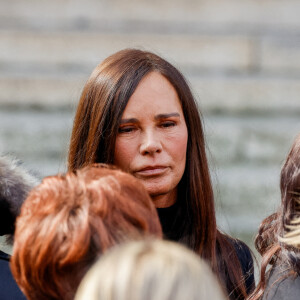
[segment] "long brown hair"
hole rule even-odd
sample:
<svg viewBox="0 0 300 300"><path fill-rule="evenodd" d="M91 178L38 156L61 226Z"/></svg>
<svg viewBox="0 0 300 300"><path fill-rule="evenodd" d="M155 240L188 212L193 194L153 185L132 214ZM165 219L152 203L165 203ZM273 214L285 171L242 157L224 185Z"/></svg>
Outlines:
<svg viewBox="0 0 300 300"><path fill-rule="evenodd" d="M260 226L259 231L256 237L255 242L256 248L261 255L262 259L260 274L260 280L255 290L249 299L254 300L259 299L266 292L266 288L269 276L274 266L283 263L287 266L287 275L291 275L296 273L300 274L300 269L299 265L300 261L300 249L293 246L292 243L287 244L284 237L294 229L294 224L293 220L299 218L300 212L299 206L300 198L300 134L298 136L293 144L284 164L281 171L280 181L281 197L281 204L277 212L264 219ZM267 270L268 265L272 267Z"/></svg>
<svg viewBox="0 0 300 300"><path fill-rule="evenodd" d="M147 192L141 183L129 174L97 164L88 166L75 172L45 178L42 183L31 192L22 207L20 215L17 220L14 249L11 261L12 273L21 289L29 300L64 299L69 300L73 299L78 285L88 269L100 255L113 245L127 240L138 239L148 236L162 237L161 228L156 210Z"/></svg>
<svg viewBox="0 0 300 300"><path fill-rule="evenodd" d="M107 58L93 71L84 88L79 102L74 122L69 151L68 166L71 171L94 162L114 163L115 142L123 112L129 100L142 78L151 72L158 72L166 78L175 88L181 103L188 131L188 137L186 168L178 187L178 207L177 216L182 220L180 231L180 241L198 253L210 262L213 269L225 279L227 287L233 286L238 294L246 295L245 286L243 281L241 268L234 247L227 237L217 230L214 203L214 199L207 159L205 149L204 133L198 107L185 78L177 69L165 60L155 54L145 51L133 49L125 49L114 54ZM228 274L224 276L225 269Z"/></svg>

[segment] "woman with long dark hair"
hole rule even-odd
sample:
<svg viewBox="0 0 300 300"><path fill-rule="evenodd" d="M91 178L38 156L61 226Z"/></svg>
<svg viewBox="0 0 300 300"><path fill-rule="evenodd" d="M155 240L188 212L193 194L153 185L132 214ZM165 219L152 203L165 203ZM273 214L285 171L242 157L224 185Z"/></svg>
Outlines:
<svg viewBox="0 0 300 300"><path fill-rule="evenodd" d="M68 168L72 171L94 162L111 163L132 174L143 183L157 208L165 237L171 240L183 243L207 260L227 290L231 299L244 299L251 290L254 285L252 256L246 245L222 233L217 229L212 185L206 156L204 135L200 115L194 98L184 77L174 66L155 54L145 51L133 49L125 49L110 56L95 68L83 89L74 121L69 151Z"/></svg>
<svg viewBox="0 0 300 300"><path fill-rule="evenodd" d="M255 241L255 245L262 258L262 262L260 274L260 280L256 289L249 299L254 300L260 299L277 300L290 300L299 299L300 291L300 222L300 134L296 139L290 151L282 168L280 181L281 197L281 204L277 212L269 216L261 223L258 234Z"/></svg>

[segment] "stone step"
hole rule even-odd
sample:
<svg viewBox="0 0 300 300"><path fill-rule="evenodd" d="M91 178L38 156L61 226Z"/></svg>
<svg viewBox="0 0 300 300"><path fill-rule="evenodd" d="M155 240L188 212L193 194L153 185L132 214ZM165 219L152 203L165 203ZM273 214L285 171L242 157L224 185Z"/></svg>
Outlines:
<svg viewBox="0 0 300 300"><path fill-rule="evenodd" d="M82 87L83 87L85 80L72 79L50 78L10 78L6 77L4 78L0 78L0 88L1 92L0 99L0 107L10 107L15 109L27 107L48 108L69 108L79 99Z"/></svg>
<svg viewBox="0 0 300 300"><path fill-rule="evenodd" d="M260 41L260 48L257 52L259 63L261 70L270 71L274 73L281 72L298 73L300 70L300 33L294 38L283 36L279 38L267 38Z"/></svg>
<svg viewBox="0 0 300 300"><path fill-rule="evenodd" d="M199 101L200 106L204 111L213 112L247 113L251 112L262 113L289 113L294 115L300 113L300 81L297 79L263 78L249 77L242 78L238 76L234 77L215 78L187 76L193 91ZM74 78L70 77L60 78L37 77L31 78L16 78L0 77L0 107L11 107L16 108L30 106L43 108L48 107L53 108L58 107L72 109L76 106L80 96L81 91L87 78Z"/></svg>
<svg viewBox="0 0 300 300"><path fill-rule="evenodd" d="M149 33L145 34L92 33L80 32L32 32L28 31L24 32L8 30L1 30L0 35L0 65L2 74L7 70L19 70L26 69L27 74L43 72L62 73L70 71L84 75L88 74L96 65L109 55L121 49L130 47L146 49L160 54L183 70L193 72L225 72L266 74L270 73L285 76L300 76L300 36L296 39L292 37L268 38L262 39L236 35L216 36L186 34L166 35Z"/></svg>
<svg viewBox="0 0 300 300"><path fill-rule="evenodd" d="M300 83L299 79L262 78L257 77L242 78L238 77L232 78L195 78L191 79L192 86L196 94L200 100L200 104L205 110L212 111L219 111L244 112L252 111L257 113L262 112L275 112L296 114L300 115Z"/></svg>
<svg viewBox="0 0 300 300"><path fill-rule="evenodd" d="M192 0L171 0L161 1L155 0L151 1L141 0L126 1L118 0L106 0L102 1L92 0L83 1L79 0L54 0L50 1L28 0L10 0L12 1L0 0L1 9L0 18L2 26L16 26L40 29L49 28L60 29L65 28L70 29L74 28L89 29L100 27L104 24L110 24L117 20L122 24L127 24L132 21L153 22L158 22L162 21L171 25L178 23L183 24L191 22L197 24L207 25L212 24L220 28L225 24L230 24L234 26L238 29L239 25L246 25L250 31L252 26L256 26L256 30L265 30L266 27L275 32L274 29L285 29L289 28L300 29L300 20L299 16L300 2L296 0L288 0L284 1L276 0L255 1L251 0L245 0L241 1L237 0L206 0L202 1ZM132 27L133 30L137 28Z"/></svg>
<svg viewBox="0 0 300 300"><path fill-rule="evenodd" d="M237 112L246 111L280 111L299 112L300 44L300 20L297 8L300 7L300 2L289 0L283 2L278 0L252 1L223 0L199 1L192 0L182 1L129 1L63 0L44 1L32 0L16 0L8 1L0 0L1 9L0 16L0 105L7 106L72 107L79 97L82 86L95 66L110 54L127 47L135 47L153 51L164 57L179 68L191 82L194 90L204 110Z"/></svg>
<svg viewBox="0 0 300 300"><path fill-rule="evenodd" d="M181 67L188 68L217 69L233 70L241 72L253 67L252 54L256 45L250 38L239 36L222 36L215 38L207 36L185 35L136 34L113 34L91 33L73 32L43 33L11 31L0 31L0 43L1 47L0 56L0 64L9 70L11 64L20 65L24 64L33 68L40 66L73 66L84 69L88 66L90 71L107 56L121 49L130 47L148 49L162 55L172 62Z"/></svg>

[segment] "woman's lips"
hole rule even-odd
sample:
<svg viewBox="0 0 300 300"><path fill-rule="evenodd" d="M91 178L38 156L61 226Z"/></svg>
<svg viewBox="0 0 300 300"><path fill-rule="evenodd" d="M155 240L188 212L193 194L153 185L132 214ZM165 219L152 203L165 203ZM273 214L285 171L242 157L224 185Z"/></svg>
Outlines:
<svg viewBox="0 0 300 300"><path fill-rule="evenodd" d="M135 172L137 175L146 177L149 176L154 176L161 175L167 171L167 167L161 166L156 166L152 167L147 167L140 169Z"/></svg>

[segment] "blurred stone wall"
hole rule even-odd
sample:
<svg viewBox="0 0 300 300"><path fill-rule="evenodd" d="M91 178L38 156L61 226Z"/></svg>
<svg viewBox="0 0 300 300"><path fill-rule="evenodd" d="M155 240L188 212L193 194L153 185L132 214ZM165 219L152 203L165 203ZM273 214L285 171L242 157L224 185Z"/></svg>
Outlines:
<svg viewBox="0 0 300 300"><path fill-rule="evenodd" d="M242 0L181 0L150 1L136 0L129 1L113 0L107 1L89 0L48 0L0 0L0 105L11 106L27 105L36 106L72 106L77 101L83 84L94 67L109 54L126 47L135 47L152 50L163 56L180 68L190 81L199 99L202 109L212 111L280 111L299 112L300 76L300 2L296 0Z"/></svg>

